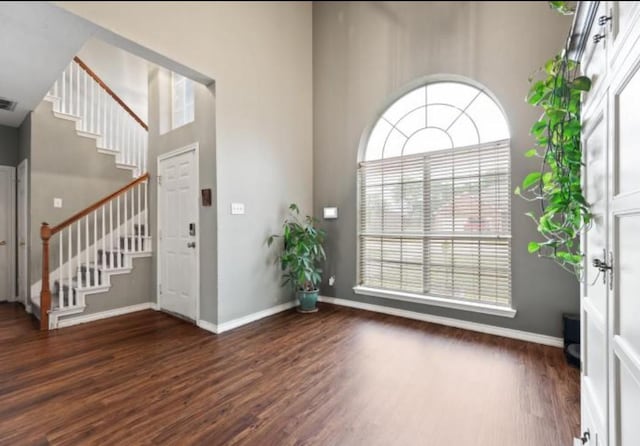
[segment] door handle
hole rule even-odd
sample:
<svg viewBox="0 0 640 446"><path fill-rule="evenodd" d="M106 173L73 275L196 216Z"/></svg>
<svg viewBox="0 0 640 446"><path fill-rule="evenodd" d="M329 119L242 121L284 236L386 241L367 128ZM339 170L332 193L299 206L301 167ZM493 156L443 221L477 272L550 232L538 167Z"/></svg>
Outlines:
<svg viewBox="0 0 640 446"><path fill-rule="evenodd" d="M4 246L8 244L7 243L5 240L1 240L3 241L0 241L0 246Z"/></svg>
<svg viewBox="0 0 640 446"><path fill-rule="evenodd" d="M187 245L188 248L194 248L196 247L196 243L194 242L188 242Z"/></svg>
<svg viewBox="0 0 640 446"><path fill-rule="evenodd" d="M590 431L588 430L583 433L583 435L579 438L575 438L575 443L577 443L583 445L589 442L590 440Z"/></svg>

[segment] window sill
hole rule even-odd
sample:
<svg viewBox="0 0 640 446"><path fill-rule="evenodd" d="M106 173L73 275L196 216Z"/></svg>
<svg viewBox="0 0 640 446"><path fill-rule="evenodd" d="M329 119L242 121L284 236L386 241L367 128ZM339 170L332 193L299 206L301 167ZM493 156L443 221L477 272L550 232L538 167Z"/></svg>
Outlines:
<svg viewBox="0 0 640 446"><path fill-rule="evenodd" d="M372 296L389 299L436 306L486 314L503 317L514 318L516 314L516 310L512 308L503 306L480 303L453 300L437 297L411 293L385 290L361 286L355 286L353 289L354 293L359 295Z"/></svg>

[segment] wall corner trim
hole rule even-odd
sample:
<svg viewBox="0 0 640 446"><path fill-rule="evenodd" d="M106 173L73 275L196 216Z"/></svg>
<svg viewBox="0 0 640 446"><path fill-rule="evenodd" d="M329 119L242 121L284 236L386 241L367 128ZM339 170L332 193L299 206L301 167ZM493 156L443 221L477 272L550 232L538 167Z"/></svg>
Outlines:
<svg viewBox="0 0 640 446"><path fill-rule="evenodd" d="M297 305L297 301L293 300L288 302L271 307L267 309L234 319L217 325L217 331L214 333L222 333L239 327L261 319L290 309ZM206 321L198 321L199 324ZM213 324L207 323L206 324L213 326ZM205 327L201 327L206 329Z"/></svg>
<svg viewBox="0 0 640 446"><path fill-rule="evenodd" d="M144 310L152 309L154 304L152 301L139 304L117 308L100 312L85 315L66 319L59 320L57 324L57 328L63 328L108 318L127 314Z"/></svg>
<svg viewBox="0 0 640 446"><path fill-rule="evenodd" d="M477 323L458 319L450 318L389 307L378 305L364 303L350 300L324 296L320 296L319 301L342 306L385 314L442 325L478 332L520 340L559 348L563 348L563 339L551 336L518 330Z"/></svg>

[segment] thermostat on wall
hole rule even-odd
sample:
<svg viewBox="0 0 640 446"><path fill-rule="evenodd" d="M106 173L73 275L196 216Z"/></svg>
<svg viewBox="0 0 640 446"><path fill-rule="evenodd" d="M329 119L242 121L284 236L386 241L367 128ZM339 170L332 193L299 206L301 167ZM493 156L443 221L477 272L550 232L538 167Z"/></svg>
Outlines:
<svg viewBox="0 0 640 446"><path fill-rule="evenodd" d="M326 207L323 209L323 213L324 219L337 219L338 217L338 208L336 207Z"/></svg>

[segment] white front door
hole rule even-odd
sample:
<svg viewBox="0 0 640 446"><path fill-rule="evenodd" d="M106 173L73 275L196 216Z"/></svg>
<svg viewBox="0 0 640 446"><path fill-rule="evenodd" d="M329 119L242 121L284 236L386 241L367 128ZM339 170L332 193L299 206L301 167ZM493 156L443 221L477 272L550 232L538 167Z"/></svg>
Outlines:
<svg viewBox="0 0 640 446"><path fill-rule="evenodd" d="M611 164L610 209L610 238L613 255L613 273L610 295L611 302L609 375L610 381L611 446L636 446L640 444L640 100L640 41L637 41L625 58L611 84L609 108L611 112L610 127L611 134L609 155Z"/></svg>
<svg viewBox="0 0 640 446"><path fill-rule="evenodd" d="M593 261L597 259L605 263L608 259L607 246L607 200L608 196L607 177L607 120L606 111L607 103L603 95L600 100L589 107L588 112L583 116L584 190L586 200L590 203L593 217L592 226L584 237L583 248L585 255L583 286L581 302L582 336L582 362L581 397L582 426L590 440L591 445L603 446L607 444L608 404L608 368L607 364L608 350L608 299L606 275L593 265Z"/></svg>
<svg viewBox="0 0 640 446"><path fill-rule="evenodd" d="M162 309L181 315L193 320L197 320L199 286L198 261L198 234L201 229L198 225L198 169L197 146L181 150L174 155L168 154L160 157L158 163L159 183L158 190L159 264L158 268L159 290L159 302Z"/></svg>
<svg viewBox="0 0 640 446"><path fill-rule="evenodd" d="M14 218L15 214L14 210L15 202L15 168L6 166L0 166L0 301L14 300L15 296L14 284L15 264L15 248L14 240L15 236L14 232L15 222Z"/></svg>
<svg viewBox="0 0 640 446"><path fill-rule="evenodd" d="M28 276L28 191L29 184L28 181L28 160L24 159L18 166L17 171L17 235L18 247L17 251L18 257L18 297L23 304L28 307L30 303Z"/></svg>

